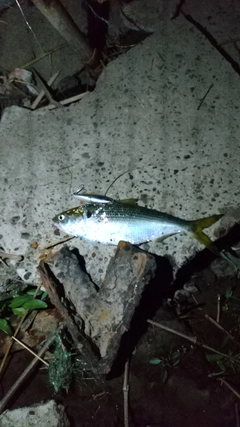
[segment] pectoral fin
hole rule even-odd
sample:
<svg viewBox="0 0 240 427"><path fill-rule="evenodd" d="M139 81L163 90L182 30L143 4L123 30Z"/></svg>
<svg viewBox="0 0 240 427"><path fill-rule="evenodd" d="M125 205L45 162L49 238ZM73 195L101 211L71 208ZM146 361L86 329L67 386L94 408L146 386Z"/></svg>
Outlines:
<svg viewBox="0 0 240 427"><path fill-rule="evenodd" d="M174 235L179 234L179 232L175 232L173 233L167 234L154 240L154 242L161 243L166 239Z"/></svg>

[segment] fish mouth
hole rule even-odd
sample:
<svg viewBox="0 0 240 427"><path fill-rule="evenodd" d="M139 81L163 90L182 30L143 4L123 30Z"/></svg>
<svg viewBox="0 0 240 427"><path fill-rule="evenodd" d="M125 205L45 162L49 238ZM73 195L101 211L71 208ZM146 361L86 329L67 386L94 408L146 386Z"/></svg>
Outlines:
<svg viewBox="0 0 240 427"><path fill-rule="evenodd" d="M58 221L58 216L57 215L53 217L52 220L54 223L55 225Z"/></svg>
<svg viewBox="0 0 240 427"><path fill-rule="evenodd" d="M54 216L52 219L53 223L53 227L59 229L61 229L60 225L58 221L58 216Z"/></svg>

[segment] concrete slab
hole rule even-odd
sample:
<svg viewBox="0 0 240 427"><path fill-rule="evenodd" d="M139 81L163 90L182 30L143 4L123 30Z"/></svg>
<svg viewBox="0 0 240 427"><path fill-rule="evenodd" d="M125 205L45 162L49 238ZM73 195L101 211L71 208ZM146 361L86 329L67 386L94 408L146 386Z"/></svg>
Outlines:
<svg viewBox="0 0 240 427"><path fill-rule="evenodd" d="M15 107L6 110L2 118L0 148L1 236L0 245L7 251L25 254L25 262L19 269L20 276L31 281L36 280L36 264L43 248L60 240L54 234L51 219L56 213L77 205L71 194L83 185L88 192L92 191L104 194L110 182L124 171L130 171L131 175L125 174L114 184L108 195L117 198L139 197L142 204L183 218L194 219L235 208L239 205L238 183L240 154L238 113L240 96L239 77L229 64L190 23L182 17L172 21L166 15L152 36L106 67L98 82L96 90L77 104L58 110L32 112ZM107 261L114 251L114 247L105 247L75 239L70 244L78 247L94 280L98 282L103 277ZM179 265L188 257L194 254L199 245L189 237L183 236L167 240L165 244L152 243L147 246L151 252L171 256L173 261ZM34 250L30 245L34 242L38 242L38 249ZM200 108L200 101L209 91Z"/></svg>
<svg viewBox="0 0 240 427"><path fill-rule="evenodd" d="M69 427L70 424L64 411L64 407L61 405L57 405L55 401L52 400L40 405L35 405L30 407L26 407L17 409L11 411L7 410L0 416L0 423L1 427L30 427L34 426L45 427L45 426L52 427Z"/></svg>

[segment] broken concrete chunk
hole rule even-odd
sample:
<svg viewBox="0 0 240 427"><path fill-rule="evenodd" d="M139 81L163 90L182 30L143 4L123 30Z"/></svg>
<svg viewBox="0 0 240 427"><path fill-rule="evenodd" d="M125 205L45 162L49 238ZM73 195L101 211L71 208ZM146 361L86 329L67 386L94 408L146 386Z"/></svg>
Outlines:
<svg viewBox="0 0 240 427"><path fill-rule="evenodd" d="M17 409L11 411L7 410L0 416L0 426L3 427L31 427L35 425L39 427L70 427L70 423L67 418L66 414L64 412L64 408L62 405L58 405L55 401L51 400L44 404L40 405L35 405L30 407L26 407Z"/></svg>
<svg viewBox="0 0 240 427"><path fill-rule="evenodd" d="M61 293L63 308L58 307L66 320L66 310L75 328L76 337L80 333L92 344L92 348L97 348L101 359L100 367L104 372L108 372L117 354L122 336L128 330L136 308L139 304L143 290L154 275L156 268L156 262L154 257L148 253L126 242L119 242L115 255L110 261L105 278L99 290L91 281L89 275L82 271L77 256L66 247L61 250L51 259L49 266L56 279L60 282L55 288L55 292ZM49 295L54 304L54 296Z"/></svg>

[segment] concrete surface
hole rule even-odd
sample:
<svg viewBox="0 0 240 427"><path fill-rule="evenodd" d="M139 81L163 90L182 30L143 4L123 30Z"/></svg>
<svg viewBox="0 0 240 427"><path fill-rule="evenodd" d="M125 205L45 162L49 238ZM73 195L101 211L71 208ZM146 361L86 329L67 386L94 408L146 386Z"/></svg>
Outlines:
<svg viewBox="0 0 240 427"><path fill-rule="evenodd" d="M176 20L170 20L176 6L164 1L163 15L153 35L107 66L100 78L95 91L84 98L81 102L59 110L32 112L15 107L6 110L2 118L0 144L0 176L1 214L0 245L6 251L24 254L26 259L18 266L21 277L30 281L36 280L36 265L46 246L57 243L62 237L55 236L51 220L54 215L77 204L72 195L82 184L88 192L104 194L109 184L124 171L132 172L119 178L108 193L110 197L122 198L137 197L148 206L187 219L194 219L212 214L226 212L239 206L239 170L240 154L239 131L239 75L198 29L181 15ZM105 247L75 239L69 244L79 248L93 279L98 283L103 276L109 257L113 255L114 247ZM181 264L201 246L187 236L169 239L163 244L150 243L144 247L154 253L170 256L173 263ZM202 6L199 14L202 26L208 25L208 3L204 2L206 9ZM222 32L213 35L217 38L230 39L227 26ZM230 7L221 2L221 23L226 18L225 8L229 12ZM197 20L198 14L197 3L193 3L191 13ZM233 21L239 18L239 7L235 6ZM30 245L34 242L38 242L38 249L34 250ZM199 110L199 104L210 88L209 92Z"/></svg>
<svg viewBox="0 0 240 427"><path fill-rule="evenodd" d="M11 411L7 410L0 416L0 426L3 427L31 427L35 426L42 427L70 427L70 424L64 412L64 409L62 405L57 405L55 401L52 400L40 405L35 405L30 407L26 407L17 409Z"/></svg>

